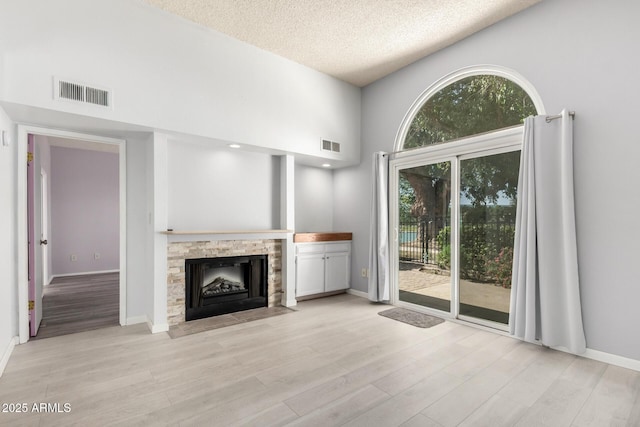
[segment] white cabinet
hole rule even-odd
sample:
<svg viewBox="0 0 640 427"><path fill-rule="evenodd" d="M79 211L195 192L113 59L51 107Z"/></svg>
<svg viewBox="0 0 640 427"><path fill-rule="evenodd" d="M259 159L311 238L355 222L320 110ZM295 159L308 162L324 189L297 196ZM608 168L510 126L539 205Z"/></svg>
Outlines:
<svg viewBox="0 0 640 427"><path fill-rule="evenodd" d="M350 250L348 251L325 252L325 292L348 289L350 286Z"/></svg>
<svg viewBox="0 0 640 427"><path fill-rule="evenodd" d="M341 242L296 243L296 296L299 297L348 289L350 285L350 264L351 246L350 242L339 241Z"/></svg>
<svg viewBox="0 0 640 427"><path fill-rule="evenodd" d="M306 253L297 255L296 264L296 296L302 296L323 293L325 288L325 262L324 253Z"/></svg>

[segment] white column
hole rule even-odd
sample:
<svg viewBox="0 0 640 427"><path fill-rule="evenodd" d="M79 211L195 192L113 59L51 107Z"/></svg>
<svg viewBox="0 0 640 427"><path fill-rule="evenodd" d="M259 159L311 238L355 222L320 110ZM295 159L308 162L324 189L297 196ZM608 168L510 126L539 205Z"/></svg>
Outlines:
<svg viewBox="0 0 640 427"><path fill-rule="evenodd" d="M168 331L167 310L167 236L159 232L166 231L168 222L168 141L166 135L154 133L153 138L153 181L151 186L153 197L150 221L152 225L153 255L153 315L151 329L153 333Z"/></svg>
<svg viewBox="0 0 640 427"><path fill-rule="evenodd" d="M283 155L281 159L281 229L292 230L282 242L282 285L283 293L281 305L288 307L295 306L297 303L295 296L295 247L293 241L293 232L295 228L295 187L294 170L295 164L293 155Z"/></svg>

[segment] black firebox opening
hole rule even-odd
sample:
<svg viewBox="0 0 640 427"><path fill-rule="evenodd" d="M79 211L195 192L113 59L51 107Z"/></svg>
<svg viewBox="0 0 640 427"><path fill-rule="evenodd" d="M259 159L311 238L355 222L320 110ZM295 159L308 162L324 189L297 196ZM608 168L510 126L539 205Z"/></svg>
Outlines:
<svg viewBox="0 0 640 427"><path fill-rule="evenodd" d="M256 308L267 306L267 255L189 259L185 260L185 303L186 307L185 316L187 321Z"/></svg>

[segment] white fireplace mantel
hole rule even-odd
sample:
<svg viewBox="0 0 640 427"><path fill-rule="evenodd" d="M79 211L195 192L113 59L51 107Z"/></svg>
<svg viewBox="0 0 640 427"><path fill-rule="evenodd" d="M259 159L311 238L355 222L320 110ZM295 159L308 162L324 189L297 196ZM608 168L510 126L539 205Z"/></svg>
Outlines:
<svg viewBox="0 0 640 427"><path fill-rule="evenodd" d="M285 240L293 235L293 230L281 229L270 229L266 230L172 230L160 231L159 233L167 236L167 242L202 241L229 240L242 240L265 239Z"/></svg>

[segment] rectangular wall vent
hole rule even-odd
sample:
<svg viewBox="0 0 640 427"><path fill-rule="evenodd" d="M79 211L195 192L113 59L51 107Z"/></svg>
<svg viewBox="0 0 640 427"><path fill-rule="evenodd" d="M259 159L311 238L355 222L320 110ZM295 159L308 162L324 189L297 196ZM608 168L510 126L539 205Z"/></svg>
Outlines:
<svg viewBox="0 0 640 427"><path fill-rule="evenodd" d="M112 93L107 89L89 86L82 83L54 78L54 99L60 99L83 103L107 107L112 107Z"/></svg>
<svg viewBox="0 0 640 427"><path fill-rule="evenodd" d="M81 85L70 82L63 81L59 81L58 89L58 96L65 99L83 102L85 101L85 86Z"/></svg>
<svg viewBox="0 0 640 427"><path fill-rule="evenodd" d="M85 87L85 101L94 104L104 106L109 106L109 92L105 90L100 89L91 87Z"/></svg>
<svg viewBox="0 0 640 427"><path fill-rule="evenodd" d="M324 139L322 139L322 150L326 151L330 151L339 153L340 151L340 143L335 142Z"/></svg>

